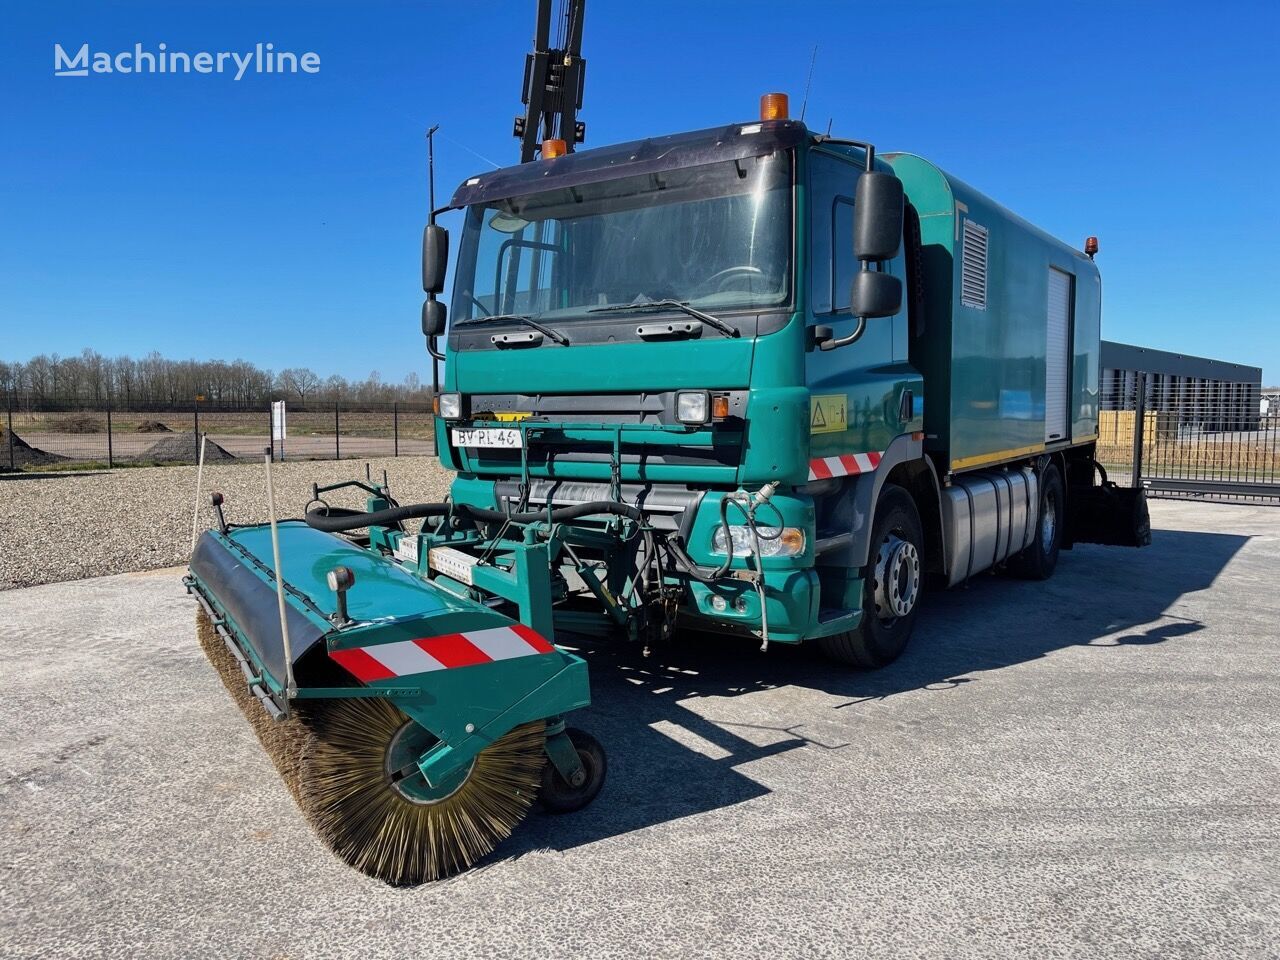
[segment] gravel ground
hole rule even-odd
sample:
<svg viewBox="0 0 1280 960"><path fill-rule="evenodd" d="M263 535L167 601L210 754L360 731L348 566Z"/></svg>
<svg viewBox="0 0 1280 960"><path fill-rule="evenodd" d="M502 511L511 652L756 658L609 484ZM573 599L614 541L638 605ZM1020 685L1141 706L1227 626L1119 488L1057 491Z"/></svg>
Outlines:
<svg viewBox="0 0 1280 960"><path fill-rule="evenodd" d="M1067 553L1046 584L989 577L928 599L905 657L882 671L856 674L779 643L764 656L751 644L688 642L647 660L627 643L588 647L593 704L572 719L599 737L609 755L609 777L597 801L576 815L531 817L480 868L442 883L395 890L346 868L314 838L242 716L199 650L179 571L159 571L0 592L0 956L8 958L473 958L744 958L1152 959L1280 958L1280 710L1280 591L1280 508L1153 502L1154 545L1142 551L1086 546Z"/></svg>
<svg viewBox="0 0 1280 960"><path fill-rule="evenodd" d="M189 556L197 468L176 466L91 472L0 475L0 589L184 565ZM287 462L272 468L279 516L300 516L309 497L311 484L363 477L367 461L377 477L386 469L394 496L403 503L439 500L447 491L450 477L432 456L359 460ZM264 471L261 463L205 466L203 488L223 492L230 522L254 522L267 520ZM329 499L336 506L363 507L360 491L341 491ZM201 524L206 527L213 521L206 496L202 496Z"/></svg>

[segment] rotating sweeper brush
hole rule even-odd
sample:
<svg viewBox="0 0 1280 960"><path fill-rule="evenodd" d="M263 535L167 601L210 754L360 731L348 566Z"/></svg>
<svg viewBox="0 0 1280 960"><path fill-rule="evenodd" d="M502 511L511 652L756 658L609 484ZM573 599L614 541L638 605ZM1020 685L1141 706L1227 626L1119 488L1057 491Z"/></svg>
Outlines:
<svg viewBox="0 0 1280 960"><path fill-rule="evenodd" d="M604 755L591 736L565 727L562 716L589 701L585 663L551 644L540 589L523 582L518 603L506 608L543 629L499 613L454 579L433 583L402 555L370 549L297 521L279 522L273 546L271 524L210 530L197 543L185 583L200 602L197 621L200 644L255 731L313 830L347 863L390 884L407 884L438 879L468 868L508 837L538 798L549 812L577 809L593 799L605 777ZM492 570L517 580L499 561Z"/></svg>

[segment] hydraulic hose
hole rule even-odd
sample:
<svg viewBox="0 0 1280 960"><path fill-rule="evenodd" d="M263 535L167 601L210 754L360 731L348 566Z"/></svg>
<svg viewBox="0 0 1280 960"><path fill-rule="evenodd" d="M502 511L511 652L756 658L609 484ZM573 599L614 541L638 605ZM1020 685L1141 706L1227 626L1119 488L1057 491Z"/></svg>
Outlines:
<svg viewBox="0 0 1280 960"><path fill-rule="evenodd" d="M701 567L686 553L677 540L670 538L664 541L665 547L678 566L691 578L705 585L714 585L724 577L719 571Z"/></svg>
<svg viewBox="0 0 1280 960"><path fill-rule="evenodd" d="M306 523L313 528L327 532L339 532L371 526L384 526L410 519L453 514L484 522L503 522L530 523L548 519L547 511L530 511L510 513L500 510L482 508L458 503L425 503L390 508L369 513L341 508L321 508L306 512ZM549 519L553 523L561 523L587 516L603 514L615 514L639 522L644 521L640 509L628 504L611 501L596 501L551 509Z"/></svg>
<svg viewBox="0 0 1280 960"><path fill-rule="evenodd" d="M713 579L718 580L726 576L731 568L734 556L734 547L729 525L727 511L732 498L726 495L721 498L719 505L720 522L726 543L726 552L724 561L713 575Z"/></svg>
<svg viewBox="0 0 1280 960"><path fill-rule="evenodd" d="M373 512L366 512L334 507L324 507L307 511L305 518L308 525L315 529L327 532L339 532L371 526L386 526L410 519L446 515L449 511L450 505L446 503L427 503L395 507Z"/></svg>
<svg viewBox="0 0 1280 960"><path fill-rule="evenodd" d="M643 515L637 507L616 501L595 501L551 509L549 519L551 523L562 523L588 516L603 514L614 514L639 522L643 522ZM463 504L454 504L454 511L460 515L487 522L504 522L508 520L518 523L529 523L548 519L548 514L546 510L508 513L502 510L481 508Z"/></svg>

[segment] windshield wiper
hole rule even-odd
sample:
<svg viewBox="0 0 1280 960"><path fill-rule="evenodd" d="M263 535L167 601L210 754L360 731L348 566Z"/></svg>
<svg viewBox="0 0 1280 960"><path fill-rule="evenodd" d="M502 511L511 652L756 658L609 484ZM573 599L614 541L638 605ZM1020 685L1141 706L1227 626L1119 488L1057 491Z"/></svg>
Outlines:
<svg viewBox="0 0 1280 960"><path fill-rule="evenodd" d="M553 341L565 346L570 346L570 340L563 334L540 323L530 315L516 314L500 314L471 318L457 322L454 326L462 326L479 324L498 321L517 322L527 326L541 333Z"/></svg>
<svg viewBox="0 0 1280 960"><path fill-rule="evenodd" d="M671 298L624 304L618 304L592 308L589 313L635 311L661 309L676 309L716 329L727 336L734 338L740 337L739 331L724 320L690 306L689 303Z"/></svg>

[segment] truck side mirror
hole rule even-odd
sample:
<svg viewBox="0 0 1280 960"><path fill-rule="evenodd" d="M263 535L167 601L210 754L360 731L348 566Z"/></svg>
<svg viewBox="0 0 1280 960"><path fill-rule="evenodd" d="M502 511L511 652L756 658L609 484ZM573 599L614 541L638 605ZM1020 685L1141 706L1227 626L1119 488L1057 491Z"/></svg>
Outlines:
<svg viewBox="0 0 1280 960"><path fill-rule="evenodd" d="M865 318L887 317L896 315L901 307L902 297L902 284L899 278L885 272L863 270L855 274L851 287L850 300L850 312L855 316Z"/></svg>
<svg viewBox="0 0 1280 960"><path fill-rule="evenodd" d="M430 294L438 294L443 291L448 261L448 233L446 229L432 222L424 228L422 250L422 279L424 291Z"/></svg>
<svg viewBox="0 0 1280 960"><path fill-rule="evenodd" d="M860 175L856 185L853 238L854 257L862 261L883 261L893 259L897 254L903 237L904 194L902 182L895 175L870 169Z"/></svg>
<svg viewBox="0 0 1280 960"><path fill-rule="evenodd" d="M423 303L421 321L423 334L428 338L436 338L443 334L445 330L447 311L445 304L437 300L432 296Z"/></svg>
<svg viewBox="0 0 1280 960"><path fill-rule="evenodd" d="M864 148L866 166L856 185L853 230L853 252L861 267L850 285L850 313L858 319L854 331L835 339L829 327L814 327L813 343L821 350L830 351L854 343L864 334L868 318L895 316L901 308L903 290L902 281L884 270L885 262L896 257L902 243L905 200L902 182L893 174L876 170L873 145L852 140L839 142Z"/></svg>

